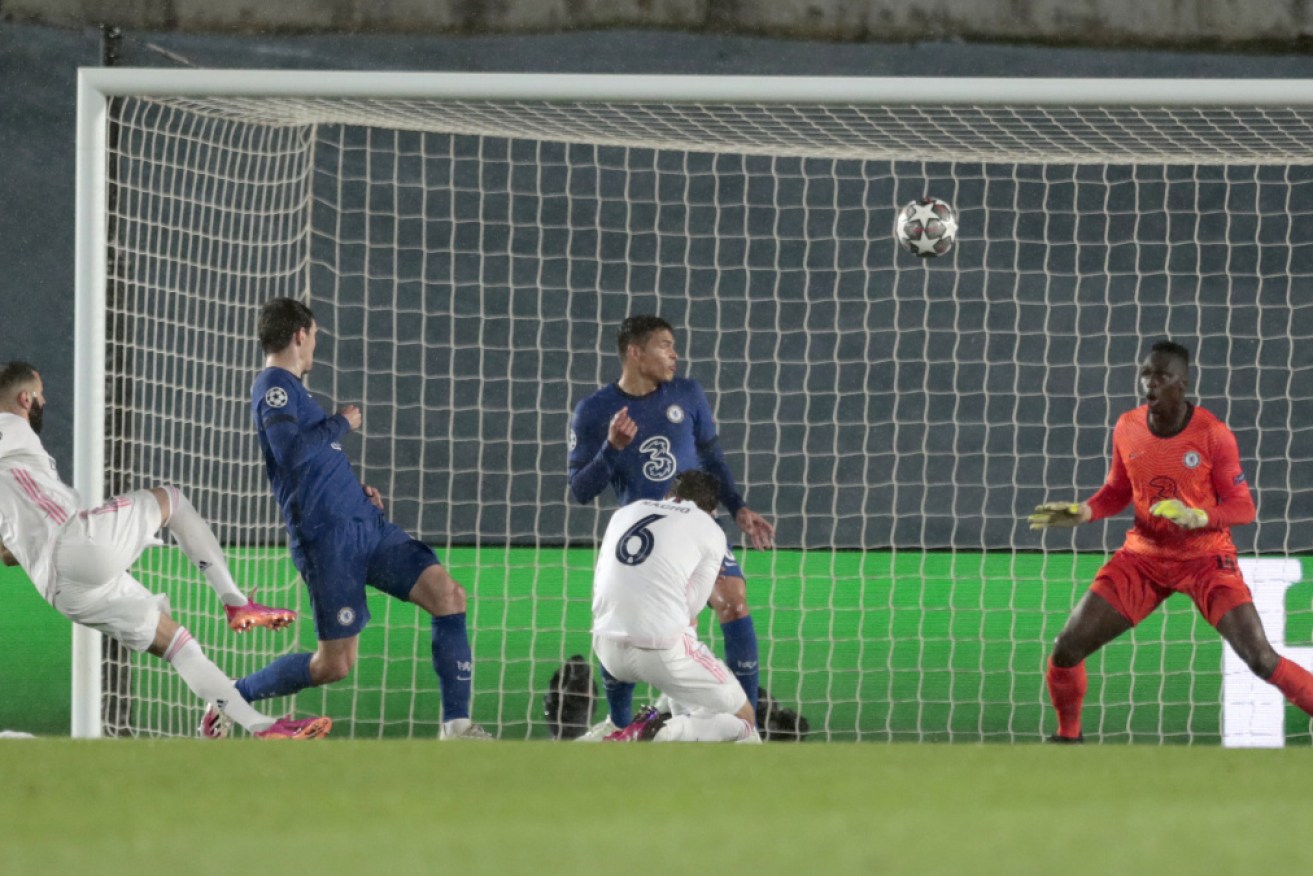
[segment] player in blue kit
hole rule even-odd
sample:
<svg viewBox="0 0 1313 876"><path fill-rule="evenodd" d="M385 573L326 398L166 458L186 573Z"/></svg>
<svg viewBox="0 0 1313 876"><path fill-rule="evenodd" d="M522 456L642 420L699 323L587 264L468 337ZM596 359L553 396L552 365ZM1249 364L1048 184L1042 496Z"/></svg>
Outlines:
<svg viewBox="0 0 1313 876"><path fill-rule="evenodd" d="M571 495L580 503L589 503L610 485L622 506L641 499L659 500L666 495L677 472L698 468L714 475L721 485L719 499L757 550L773 545L774 526L746 506L719 446L716 425L705 393L694 379L676 376L678 359L672 326L657 316L637 315L626 318L618 330L617 345L623 363L620 380L599 389L578 404L570 426L568 468ZM710 599L724 636L725 659L756 710L758 694L759 661L757 635L748 609L743 572L731 554L725 560ZM597 739L632 722L632 684L619 683L602 670L610 712L607 721L592 730L586 738Z"/></svg>
<svg viewBox="0 0 1313 876"><path fill-rule="evenodd" d="M386 519L380 491L359 482L339 441L361 425L362 414L354 404L329 417L301 383L313 366L318 326L308 306L287 297L266 302L260 314L259 337L267 359L252 388L252 412L270 482L288 528L291 558L310 590L319 648L313 653L289 653L235 684L251 703L346 678L357 660L359 635L369 619L364 587L368 584L398 599L413 602L431 614L432 659L442 693L441 738L489 739L490 735L470 719L472 660L466 625L466 593L440 564L431 549ZM221 736L224 728L207 712L203 735Z"/></svg>

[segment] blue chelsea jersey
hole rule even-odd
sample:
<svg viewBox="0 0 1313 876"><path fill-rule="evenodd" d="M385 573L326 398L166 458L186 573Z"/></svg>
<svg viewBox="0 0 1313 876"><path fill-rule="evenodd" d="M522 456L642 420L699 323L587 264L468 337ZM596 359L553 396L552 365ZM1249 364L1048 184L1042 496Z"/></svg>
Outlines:
<svg viewBox="0 0 1313 876"><path fill-rule="evenodd" d="M349 424L340 414L328 416L293 373L278 367L268 367L258 375L252 387L252 413L271 486L281 508L293 545L314 539L343 521L369 518L380 513L370 504L339 440L349 432Z"/></svg>
<svg viewBox="0 0 1313 876"><path fill-rule="evenodd" d="M677 472L701 468L721 479L721 499L733 515L743 504L719 449L716 426L707 398L699 384L690 378L677 377L644 396L630 396L613 383L600 388L577 405L570 427L568 464L572 491L578 501L589 502L610 483L621 506L642 499L662 499ZM624 406L638 428L633 440L623 451L617 451L606 442L611 419Z"/></svg>

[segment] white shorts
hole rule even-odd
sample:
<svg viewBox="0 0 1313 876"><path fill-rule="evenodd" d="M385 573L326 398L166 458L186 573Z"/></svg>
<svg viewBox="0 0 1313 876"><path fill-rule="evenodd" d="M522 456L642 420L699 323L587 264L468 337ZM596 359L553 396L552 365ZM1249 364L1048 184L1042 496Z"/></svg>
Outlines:
<svg viewBox="0 0 1313 876"><path fill-rule="evenodd" d="M161 512L156 498L149 491L141 490L114 497L95 509L80 512L76 518L68 523L58 538L53 553L54 567L57 589L69 583L91 588L108 583L130 568L146 547L163 544L157 536L162 525Z"/></svg>
<svg viewBox="0 0 1313 876"><path fill-rule="evenodd" d="M82 512L67 525L57 540L54 551L54 585L50 600L53 607L67 618L113 637L134 651L145 651L153 642L161 613L169 611L166 595L152 593L126 572L146 547L161 544L157 534L161 526L161 512L154 495L147 491L135 491L112 499L95 509Z"/></svg>
<svg viewBox="0 0 1313 876"><path fill-rule="evenodd" d="M643 649L613 639L594 637L594 651L602 664L611 675L623 682L646 682L669 697L676 714L704 711L712 713L737 713L748 701L743 689L726 664L715 656L696 636L691 627L674 647L663 649Z"/></svg>
<svg viewBox="0 0 1313 876"><path fill-rule="evenodd" d="M166 594L155 594L148 590L128 573L122 572L116 578L93 588L58 581L52 603L53 607L70 620L98 631L114 638L133 651L140 652L147 650L154 641L161 615L170 609Z"/></svg>

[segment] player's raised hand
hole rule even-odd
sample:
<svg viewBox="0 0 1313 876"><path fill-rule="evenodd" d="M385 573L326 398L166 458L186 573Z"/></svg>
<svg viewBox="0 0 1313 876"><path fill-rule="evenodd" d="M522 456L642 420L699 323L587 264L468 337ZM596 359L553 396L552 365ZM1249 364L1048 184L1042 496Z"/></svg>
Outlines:
<svg viewBox="0 0 1313 876"><path fill-rule="evenodd" d="M384 504L381 493L377 488L369 485L363 485L363 490L370 503L381 512L385 510Z"/></svg>
<svg viewBox="0 0 1313 876"><path fill-rule="evenodd" d="M1028 519L1031 530L1043 530L1049 528L1070 528L1089 521L1091 513L1087 505L1073 502L1049 502L1037 506Z"/></svg>
<svg viewBox="0 0 1313 876"><path fill-rule="evenodd" d="M629 417L627 406L620 409L611 420L608 432L608 442L618 450L623 450L630 444L636 435L638 430L636 422Z"/></svg>
<svg viewBox="0 0 1313 876"><path fill-rule="evenodd" d="M352 431L359 430L362 423L362 414L359 408L354 405L347 405L340 410L339 414L347 420Z"/></svg>
<svg viewBox="0 0 1313 876"><path fill-rule="evenodd" d="M1154 504L1150 509L1151 515L1169 520L1185 530L1192 530L1208 526L1209 519L1206 512L1186 505L1178 499L1169 499Z"/></svg>
<svg viewBox="0 0 1313 876"><path fill-rule="evenodd" d="M750 540L756 549L763 550L773 547L775 528L770 522L760 515L746 507L741 507L736 516L736 521L740 529Z"/></svg>

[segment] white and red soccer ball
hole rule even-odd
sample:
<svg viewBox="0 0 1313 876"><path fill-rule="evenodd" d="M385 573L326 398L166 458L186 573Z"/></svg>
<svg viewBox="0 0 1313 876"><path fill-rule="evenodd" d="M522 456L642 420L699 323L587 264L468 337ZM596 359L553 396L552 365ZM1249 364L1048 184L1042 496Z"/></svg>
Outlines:
<svg viewBox="0 0 1313 876"><path fill-rule="evenodd" d="M958 228L958 215L949 203L931 196L926 196L908 203L899 211L895 225L895 234L900 246L921 258L938 256L948 252L954 244Z"/></svg>

